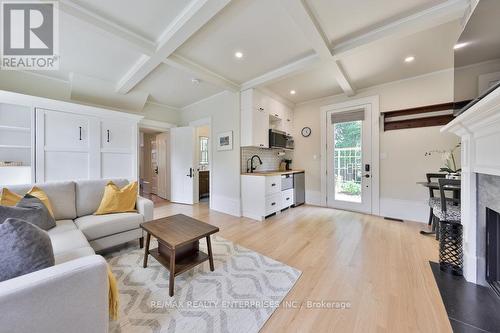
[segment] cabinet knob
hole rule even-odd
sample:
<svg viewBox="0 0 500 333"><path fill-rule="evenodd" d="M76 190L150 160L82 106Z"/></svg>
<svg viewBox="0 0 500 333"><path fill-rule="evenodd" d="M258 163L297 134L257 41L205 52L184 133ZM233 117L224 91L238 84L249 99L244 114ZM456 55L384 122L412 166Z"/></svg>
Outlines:
<svg viewBox="0 0 500 333"><path fill-rule="evenodd" d="M286 199L287 201L291 199L287 197Z"/></svg>
<svg viewBox="0 0 500 333"><path fill-rule="evenodd" d="M270 204L273 206L277 204L274 202Z"/></svg>
<svg viewBox="0 0 500 333"><path fill-rule="evenodd" d="M276 186L276 183L272 183L271 186L274 186L272 187Z"/></svg>

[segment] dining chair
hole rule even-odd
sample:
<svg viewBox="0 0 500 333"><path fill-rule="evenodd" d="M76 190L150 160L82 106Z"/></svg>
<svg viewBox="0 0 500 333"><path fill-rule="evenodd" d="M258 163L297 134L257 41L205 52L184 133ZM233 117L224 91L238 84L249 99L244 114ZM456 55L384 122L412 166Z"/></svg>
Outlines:
<svg viewBox="0 0 500 333"><path fill-rule="evenodd" d="M433 206L433 213L434 227L436 231L436 239L439 239L439 223L442 221L461 221L461 211L460 198L447 198L445 192L451 190L446 187L449 185L456 186L460 186L461 182L460 180L452 179L442 178L438 179L440 198L439 202L439 206Z"/></svg>
<svg viewBox="0 0 500 333"><path fill-rule="evenodd" d="M440 204L440 202L439 197L436 197L434 191L438 190L433 188L429 187L428 186L429 192L429 197L428 204L430 208L430 212L429 216L428 225L431 225L433 221L433 207L441 205ZM426 173L426 178L428 183L434 182L432 181L447 177L446 176L446 174L442 173Z"/></svg>

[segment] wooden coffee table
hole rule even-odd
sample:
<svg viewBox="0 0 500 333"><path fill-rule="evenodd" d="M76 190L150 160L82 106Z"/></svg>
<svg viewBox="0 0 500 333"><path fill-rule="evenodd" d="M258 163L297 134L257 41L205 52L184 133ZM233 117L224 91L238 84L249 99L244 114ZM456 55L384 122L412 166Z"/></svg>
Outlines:
<svg viewBox="0 0 500 333"><path fill-rule="evenodd" d="M179 214L147 222L141 224L142 229L147 233L146 239L144 260L143 267L147 268L148 255L152 256L166 268L170 271L169 290L169 296L174 296L174 277L208 260L210 264L210 270L214 271L213 257L210 236L219 231L219 228L184 215ZM199 250L199 239L206 238L208 254ZM151 235L157 238L159 244L157 248L149 250Z"/></svg>

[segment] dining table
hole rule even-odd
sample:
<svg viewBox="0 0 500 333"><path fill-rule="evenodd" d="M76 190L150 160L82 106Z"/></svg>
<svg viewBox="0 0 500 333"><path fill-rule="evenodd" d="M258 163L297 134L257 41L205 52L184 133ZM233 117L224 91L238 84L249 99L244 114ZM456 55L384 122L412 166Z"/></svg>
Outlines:
<svg viewBox="0 0 500 333"><path fill-rule="evenodd" d="M461 192L461 184L453 185L449 184L443 186L444 190L453 192L453 197L454 201L458 202L460 200ZM428 188L432 190L439 190L439 183L437 182L431 182L423 181L421 182L417 182L417 184ZM421 234L425 235L436 234L437 230L436 231L434 227L432 231L425 230L421 230L420 233ZM432 208L428 208L431 210L432 212Z"/></svg>

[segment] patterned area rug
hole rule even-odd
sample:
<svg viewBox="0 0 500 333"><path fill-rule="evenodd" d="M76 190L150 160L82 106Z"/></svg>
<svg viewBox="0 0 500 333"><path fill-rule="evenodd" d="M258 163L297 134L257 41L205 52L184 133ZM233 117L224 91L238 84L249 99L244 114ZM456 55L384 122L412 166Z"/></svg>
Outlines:
<svg viewBox="0 0 500 333"><path fill-rule="evenodd" d="M118 320L110 323L110 332L258 332L294 285L301 274L298 270L240 246L217 236L212 236L215 271L210 271L208 261L176 277L174 296L168 297L169 272L150 255L147 268L142 268L143 250L135 248L112 253L106 256L118 281L120 296L120 315ZM200 240L200 250L206 252L206 241ZM156 243L152 241L151 248L156 247Z"/></svg>

